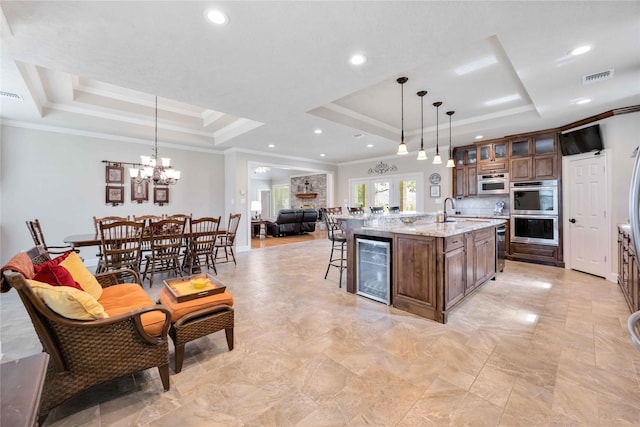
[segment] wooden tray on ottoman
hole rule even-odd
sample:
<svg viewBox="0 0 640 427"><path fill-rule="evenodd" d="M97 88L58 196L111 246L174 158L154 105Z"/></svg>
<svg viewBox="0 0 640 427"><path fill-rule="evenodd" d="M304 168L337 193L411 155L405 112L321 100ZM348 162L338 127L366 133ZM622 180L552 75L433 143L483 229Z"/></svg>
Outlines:
<svg viewBox="0 0 640 427"><path fill-rule="evenodd" d="M183 302L224 292L226 290L226 286L208 274L198 274L190 276L163 280L166 287L178 303ZM194 288L192 281L203 277L209 281L206 286L202 288Z"/></svg>

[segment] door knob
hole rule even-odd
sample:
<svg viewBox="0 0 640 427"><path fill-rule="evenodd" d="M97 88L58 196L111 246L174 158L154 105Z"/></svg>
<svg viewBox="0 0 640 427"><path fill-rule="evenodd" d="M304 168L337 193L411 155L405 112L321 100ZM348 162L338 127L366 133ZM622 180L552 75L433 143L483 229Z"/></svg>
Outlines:
<svg viewBox="0 0 640 427"><path fill-rule="evenodd" d="M570 221L568 222L572 223L576 223L576 219L574 218L572 218L568 220Z"/></svg>

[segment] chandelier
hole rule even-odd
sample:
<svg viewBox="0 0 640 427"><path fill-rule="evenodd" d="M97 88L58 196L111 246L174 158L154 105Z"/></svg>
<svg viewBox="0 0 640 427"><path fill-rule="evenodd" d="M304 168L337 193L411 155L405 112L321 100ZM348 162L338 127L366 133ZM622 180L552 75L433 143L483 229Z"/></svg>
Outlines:
<svg viewBox="0 0 640 427"><path fill-rule="evenodd" d="M255 173L259 174L263 174L271 170L269 169L271 168L264 166L259 166L254 169Z"/></svg>
<svg viewBox="0 0 640 427"><path fill-rule="evenodd" d="M171 158L158 158L158 143L157 138L158 124L158 102L156 95L155 100L155 132L154 147L152 156L140 155L141 164L135 164L129 170L130 177L138 184L144 181L148 182L152 181L154 185L161 186L173 185L177 183L182 173L170 166Z"/></svg>

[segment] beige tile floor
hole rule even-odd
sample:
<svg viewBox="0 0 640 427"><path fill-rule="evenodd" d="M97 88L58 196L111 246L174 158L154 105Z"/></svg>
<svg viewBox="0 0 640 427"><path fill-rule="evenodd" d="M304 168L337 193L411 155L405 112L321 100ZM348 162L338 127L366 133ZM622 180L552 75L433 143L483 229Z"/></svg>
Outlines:
<svg viewBox="0 0 640 427"><path fill-rule="evenodd" d="M625 324L630 313L616 284L588 275L563 269L509 261L504 272L484 286L453 313L448 324L439 324L346 292L337 286L337 271L332 270L327 281L323 279L330 244L326 239L238 253L238 265L219 264L218 274L236 298L235 350L228 352L223 331L188 344L183 372L171 375L171 390L165 393L155 369L98 386L52 411L44 426L324 426L357 425L404 426L544 426L549 425L640 426L640 354L630 343ZM37 352L41 349L25 313L13 292L0 295L2 347L5 361ZM157 284L149 292L155 296L160 288Z"/></svg>

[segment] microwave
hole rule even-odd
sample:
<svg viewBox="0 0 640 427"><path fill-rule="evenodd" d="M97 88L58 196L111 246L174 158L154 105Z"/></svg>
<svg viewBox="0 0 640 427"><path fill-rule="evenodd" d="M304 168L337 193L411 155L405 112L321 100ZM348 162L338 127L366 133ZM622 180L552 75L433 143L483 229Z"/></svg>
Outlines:
<svg viewBox="0 0 640 427"><path fill-rule="evenodd" d="M509 194L509 173L494 173L492 174L482 174L477 176L478 184L478 195Z"/></svg>
<svg viewBox="0 0 640 427"><path fill-rule="evenodd" d="M557 180L543 180L539 181L519 182L511 183L510 202L510 210L512 214L523 215L553 215L557 216L559 211L558 186Z"/></svg>

